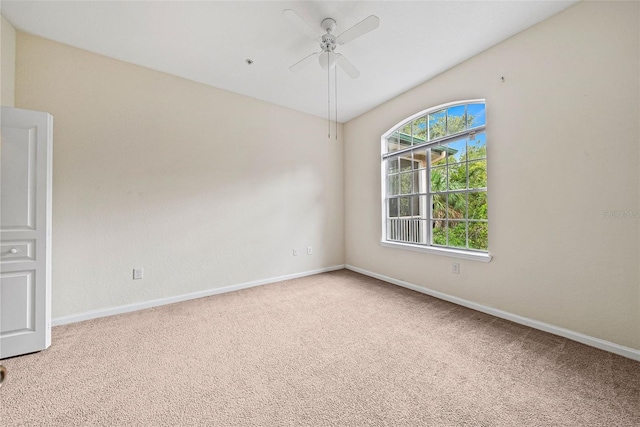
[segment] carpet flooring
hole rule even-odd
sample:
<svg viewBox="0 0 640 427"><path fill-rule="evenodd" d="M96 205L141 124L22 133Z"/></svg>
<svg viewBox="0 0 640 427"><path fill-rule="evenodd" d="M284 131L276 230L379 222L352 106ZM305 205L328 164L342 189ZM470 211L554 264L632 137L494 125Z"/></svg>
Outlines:
<svg viewBox="0 0 640 427"><path fill-rule="evenodd" d="M342 270L176 304L53 328L53 344L47 351L3 360L9 375L0 392L0 426L447 426L640 426L640 363L408 290L346 270Z"/></svg>

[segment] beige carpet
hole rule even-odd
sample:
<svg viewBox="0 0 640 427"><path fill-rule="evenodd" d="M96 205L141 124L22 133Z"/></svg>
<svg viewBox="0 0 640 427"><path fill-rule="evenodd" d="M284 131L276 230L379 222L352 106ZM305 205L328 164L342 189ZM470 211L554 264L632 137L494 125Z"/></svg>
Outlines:
<svg viewBox="0 0 640 427"><path fill-rule="evenodd" d="M0 426L59 426L94 425L137 426L505 426L640 426L640 363L343 270L212 297L54 328L52 347L43 352L2 361L9 370L8 380L0 390Z"/></svg>

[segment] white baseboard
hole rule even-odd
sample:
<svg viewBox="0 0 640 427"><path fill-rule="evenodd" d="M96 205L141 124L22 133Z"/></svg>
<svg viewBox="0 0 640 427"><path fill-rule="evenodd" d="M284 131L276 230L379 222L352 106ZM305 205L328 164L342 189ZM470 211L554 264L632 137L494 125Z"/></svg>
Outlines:
<svg viewBox="0 0 640 427"><path fill-rule="evenodd" d="M640 350L634 349L580 333L535 320L490 307L460 298L426 288L407 282L382 275L346 264L345 268L386 282L406 288L466 307L481 312L488 314L536 329L567 338L577 342L629 358L635 360L640 361Z"/></svg>
<svg viewBox="0 0 640 427"><path fill-rule="evenodd" d="M320 269L286 275L223 287L211 289L170 297L130 304L114 307L90 311L72 315L60 317L52 319L52 326L57 326L125 313L190 300L239 290L263 285L317 274L337 270L344 269L345 265L336 265Z"/></svg>

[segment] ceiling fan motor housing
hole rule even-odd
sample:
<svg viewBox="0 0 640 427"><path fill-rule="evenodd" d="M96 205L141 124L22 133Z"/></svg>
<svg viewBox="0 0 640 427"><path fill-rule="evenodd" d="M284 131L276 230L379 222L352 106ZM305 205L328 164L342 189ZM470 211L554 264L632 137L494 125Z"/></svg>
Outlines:
<svg viewBox="0 0 640 427"><path fill-rule="evenodd" d="M337 25L335 20L331 18L327 18L322 21L321 26L326 32L321 39L320 46L323 52L333 52L337 45L337 37L332 34L332 31L334 31Z"/></svg>
<svg viewBox="0 0 640 427"><path fill-rule="evenodd" d="M334 50L337 46L337 38L333 35L329 33L328 33L324 35L323 34L320 44L320 46L323 52L333 52Z"/></svg>

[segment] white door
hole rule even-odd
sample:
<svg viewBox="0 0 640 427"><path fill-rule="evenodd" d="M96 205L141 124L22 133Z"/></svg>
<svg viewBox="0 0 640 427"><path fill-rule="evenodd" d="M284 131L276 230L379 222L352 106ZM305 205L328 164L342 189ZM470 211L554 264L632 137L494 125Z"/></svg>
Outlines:
<svg viewBox="0 0 640 427"><path fill-rule="evenodd" d="M52 170L52 116L46 113L2 107L1 118L0 168L0 358L4 358L42 350L50 346L51 338L51 218Z"/></svg>

